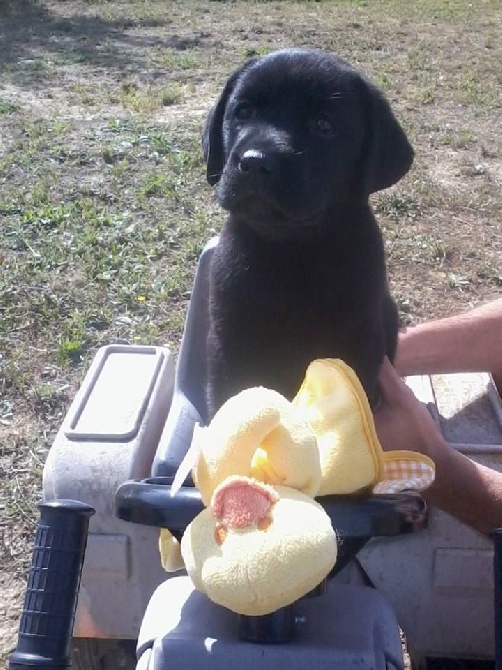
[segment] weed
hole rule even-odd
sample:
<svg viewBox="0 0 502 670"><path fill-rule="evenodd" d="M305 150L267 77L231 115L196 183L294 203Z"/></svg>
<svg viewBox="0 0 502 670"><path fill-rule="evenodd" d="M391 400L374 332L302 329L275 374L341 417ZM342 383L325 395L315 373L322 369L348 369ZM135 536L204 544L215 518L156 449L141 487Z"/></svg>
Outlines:
<svg viewBox="0 0 502 670"><path fill-rule="evenodd" d="M431 259L436 262L442 265L444 263L452 260L454 252L452 247L451 247L442 240L432 240L429 245Z"/></svg>
<svg viewBox="0 0 502 670"><path fill-rule="evenodd" d="M0 99L0 115L9 115L19 111L19 106L6 100Z"/></svg>
<svg viewBox="0 0 502 670"><path fill-rule="evenodd" d="M167 86L153 86L141 87L131 83L126 82L121 85L117 100L120 104L138 114L146 115L164 106L168 106L173 104L181 99L183 94L183 88L179 83L174 82Z"/></svg>
<svg viewBox="0 0 502 670"><path fill-rule="evenodd" d="M161 102L163 106L168 106L180 101L183 95L183 88L179 83L175 82L169 86L162 89L160 93Z"/></svg>
<svg viewBox="0 0 502 670"><path fill-rule="evenodd" d="M466 277L460 276L453 272L449 272L446 276L446 280L449 287L462 290L464 288L470 286L470 280Z"/></svg>
<svg viewBox="0 0 502 670"><path fill-rule="evenodd" d="M407 217L412 218L418 214L419 209L419 205L412 196L405 193L395 192L391 192L393 193L381 195L376 203L375 210L378 213L384 214L393 219L400 219L403 217Z"/></svg>
<svg viewBox="0 0 502 670"><path fill-rule="evenodd" d="M175 190L175 186L166 175L158 173L147 175L144 183L139 190L139 198L146 198L154 196L169 196L174 194Z"/></svg>

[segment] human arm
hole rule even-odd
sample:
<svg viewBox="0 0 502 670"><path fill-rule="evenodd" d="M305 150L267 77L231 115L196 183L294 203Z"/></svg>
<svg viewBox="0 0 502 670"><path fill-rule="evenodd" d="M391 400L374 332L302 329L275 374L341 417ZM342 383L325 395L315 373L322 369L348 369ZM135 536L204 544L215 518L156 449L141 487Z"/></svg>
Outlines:
<svg viewBox="0 0 502 670"><path fill-rule="evenodd" d="M436 463L436 480L423 494L426 501L457 518L482 533L487 534L492 530L502 526L502 473L490 469L471 460L456 450L447 443L425 406L416 399L413 393L400 378L390 363L386 358L380 373L380 384L381 400L375 412L375 423L379 440L384 450L405 449L419 452L428 456Z"/></svg>
<svg viewBox="0 0 502 670"><path fill-rule="evenodd" d="M502 298L501 298L462 314L428 322L407 328L400 333L395 365L401 375L486 371L491 372L499 391L502 390Z"/></svg>

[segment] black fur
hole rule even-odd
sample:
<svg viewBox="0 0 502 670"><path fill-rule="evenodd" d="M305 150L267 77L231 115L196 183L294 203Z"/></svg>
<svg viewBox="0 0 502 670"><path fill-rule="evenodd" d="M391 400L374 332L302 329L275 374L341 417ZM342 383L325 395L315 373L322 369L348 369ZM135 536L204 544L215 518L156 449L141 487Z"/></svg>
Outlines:
<svg viewBox="0 0 502 670"><path fill-rule="evenodd" d="M245 388L258 385L274 388L292 399L300 385L309 362L318 357L340 357L355 369L372 403L377 397L377 374L384 355L394 358L397 336L397 310L388 291L382 237L368 202L369 194L396 183L410 168L414 152L384 97L373 85L341 59L317 50L283 50L248 62L231 76L205 124L202 138L209 184L217 184L217 198L229 213L213 257L211 271L208 355L209 413L210 417L227 398Z"/></svg>

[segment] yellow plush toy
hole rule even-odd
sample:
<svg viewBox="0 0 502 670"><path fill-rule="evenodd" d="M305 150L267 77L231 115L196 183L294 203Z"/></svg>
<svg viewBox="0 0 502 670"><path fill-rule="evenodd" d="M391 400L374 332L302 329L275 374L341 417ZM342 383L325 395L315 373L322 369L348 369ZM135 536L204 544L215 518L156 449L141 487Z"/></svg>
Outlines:
<svg viewBox="0 0 502 670"><path fill-rule="evenodd" d="M336 563L337 539L329 518L313 497L326 494L391 492L426 488L434 479L434 465L430 459L412 452L400 451L384 453L379 444L367 398L354 372L340 360L322 359L310 364L301 388L292 403L276 392L262 388L248 389L229 399L206 428L196 427L187 462L194 461L193 477L206 507L186 529L180 547L167 531L161 531L160 546L163 565L168 570L178 569L184 565L195 587L214 601L240 614L263 615L290 604L310 591L326 577Z"/></svg>

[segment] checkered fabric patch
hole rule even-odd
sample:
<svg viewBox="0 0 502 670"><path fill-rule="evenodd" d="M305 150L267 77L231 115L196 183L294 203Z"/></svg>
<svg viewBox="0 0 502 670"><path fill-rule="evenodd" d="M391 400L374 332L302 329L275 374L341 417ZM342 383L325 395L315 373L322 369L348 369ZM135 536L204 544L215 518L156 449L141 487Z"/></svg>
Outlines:
<svg viewBox="0 0 502 670"><path fill-rule="evenodd" d="M415 490L419 491L428 487L434 481L435 471L434 467L428 463L418 460L406 458L396 458L387 460L384 465L384 469L382 480L376 484L373 490L374 493L387 494L397 493L406 490Z"/></svg>

